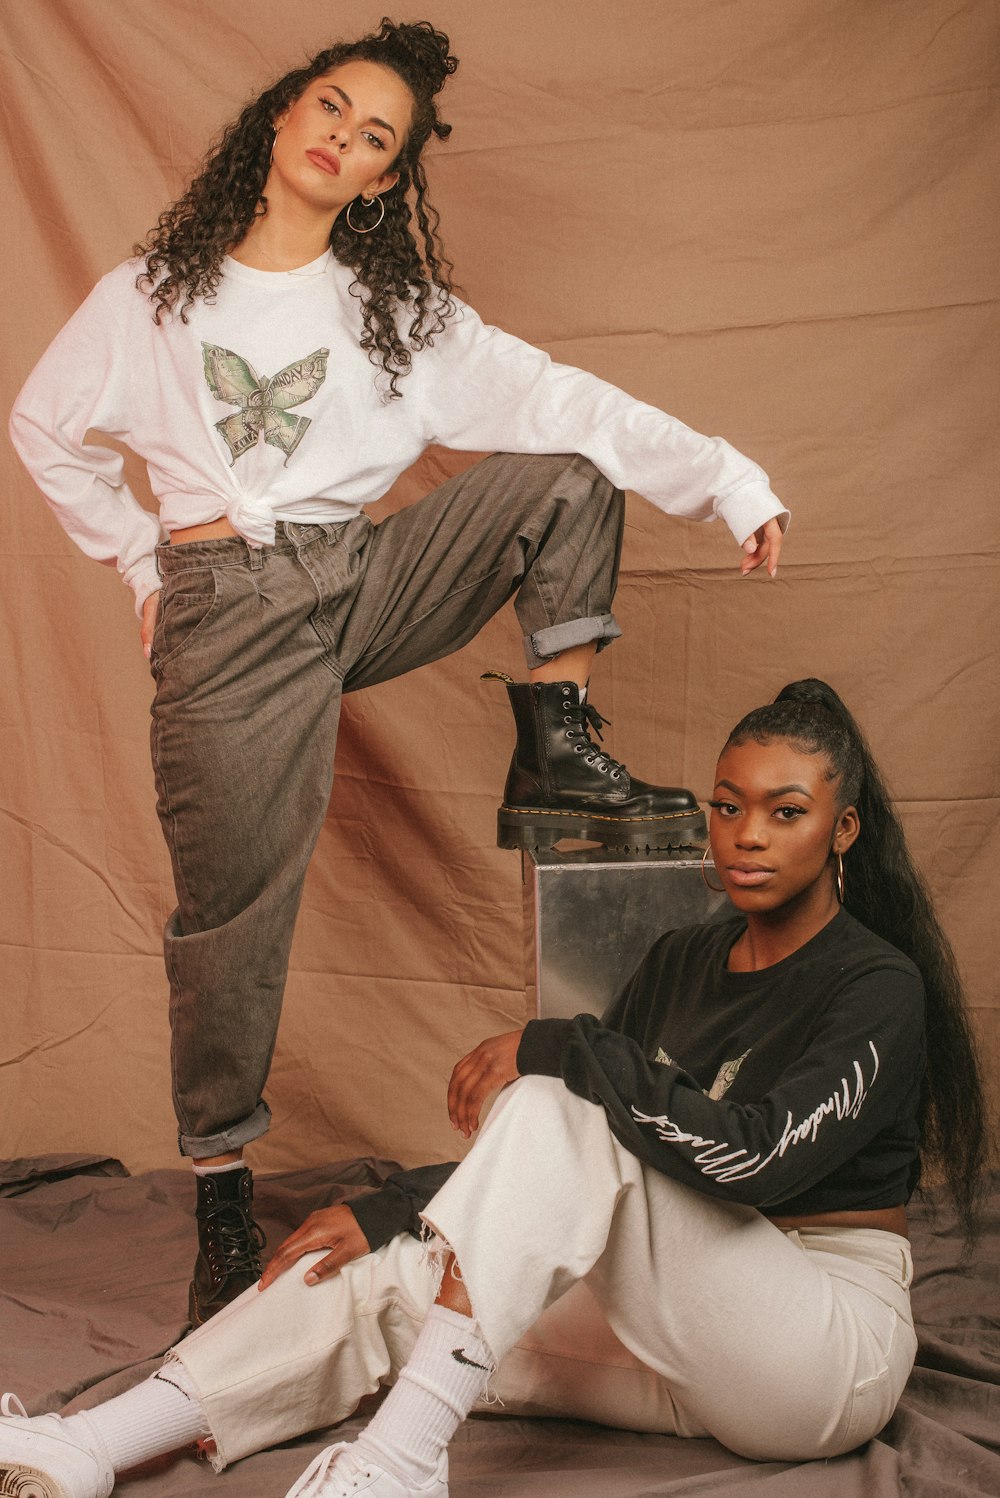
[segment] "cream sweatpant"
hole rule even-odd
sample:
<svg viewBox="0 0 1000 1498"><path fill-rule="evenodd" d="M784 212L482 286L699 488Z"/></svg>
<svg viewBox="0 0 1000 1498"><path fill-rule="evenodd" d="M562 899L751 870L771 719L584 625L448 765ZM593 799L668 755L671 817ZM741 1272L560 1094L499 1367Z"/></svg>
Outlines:
<svg viewBox="0 0 1000 1498"><path fill-rule="evenodd" d="M704 1196L642 1164L612 1136L603 1109L576 1096L556 1079L526 1076L502 1093L473 1149L423 1215L438 1239L431 1249L453 1248L478 1321L499 1365L491 1386L509 1413L577 1417L635 1430L715 1438L740 1455L763 1460L802 1460L844 1453L874 1435L889 1418L904 1387L916 1350L908 1293L911 1267L907 1240L882 1231L839 1228L782 1232L755 1210ZM438 1287L440 1254L403 1235L313 1288L303 1284L306 1257L264 1292L248 1291L174 1350L198 1389L216 1445L218 1469L251 1452L348 1417L363 1396L392 1381L407 1358Z"/></svg>

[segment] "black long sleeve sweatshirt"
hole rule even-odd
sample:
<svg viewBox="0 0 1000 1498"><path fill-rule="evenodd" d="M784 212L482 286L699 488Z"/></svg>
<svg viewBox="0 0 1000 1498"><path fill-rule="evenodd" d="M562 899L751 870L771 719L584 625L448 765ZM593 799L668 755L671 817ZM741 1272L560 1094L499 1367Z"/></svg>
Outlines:
<svg viewBox="0 0 1000 1498"><path fill-rule="evenodd" d="M914 964L842 910L816 936L785 960L759 972L736 973L726 970L727 955L743 928L742 919L668 932L656 943L600 1021L591 1015L528 1022L517 1055L519 1072L559 1077L571 1091L603 1107L613 1133L630 1152L662 1173L710 1195L786 1216L883 1208L906 1203L917 1180L918 1110L925 1063L923 985ZM453 1163L400 1173L379 1192L350 1204L373 1249L401 1231L419 1232L419 1213L455 1167Z"/></svg>

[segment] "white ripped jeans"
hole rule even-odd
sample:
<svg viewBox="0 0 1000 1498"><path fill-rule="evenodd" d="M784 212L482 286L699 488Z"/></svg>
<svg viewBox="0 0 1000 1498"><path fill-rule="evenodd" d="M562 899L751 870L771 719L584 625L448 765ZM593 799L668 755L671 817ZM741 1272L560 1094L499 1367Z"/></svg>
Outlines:
<svg viewBox="0 0 1000 1498"><path fill-rule="evenodd" d="M478 1321L499 1365L491 1386L509 1413L575 1417L640 1431L714 1437L739 1455L762 1460L802 1460L840 1455L876 1434L893 1412L915 1357L916 1343L909 1306L910 1256L906 1239L877 1230L830 1228L783 1233L755 1210L703 1196L643 1165L612 1136L603 1109L574 1095L558 1080L527 1076L501 1094L475 1147L423 1214L441 1243L453 1248ZM265 1292L250 1290L175 1349L199 1391L216 1444L218 1469L251 1452L348 1417L363 1396L392 1381L408 1356L438 1286L440 1257L405 1235L313 1288L304 1285L305 1258Z"/></svg>

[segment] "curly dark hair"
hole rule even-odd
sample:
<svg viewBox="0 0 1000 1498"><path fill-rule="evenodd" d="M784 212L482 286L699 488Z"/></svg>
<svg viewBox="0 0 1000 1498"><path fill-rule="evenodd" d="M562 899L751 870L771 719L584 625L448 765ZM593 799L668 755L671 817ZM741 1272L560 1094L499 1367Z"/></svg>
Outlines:
<svg viewBox="0 0 1000 1498"><path fill-rule="evenodd" d="M412 352L431 344L455 310L450 263L445 256L438 233L439 217L429 200L421 152L432 134L446 140L452 127L440 121L434 99L458 65L447 36L425 21L399 25L384 17L379 30L351 43L338 43L316 54L306 65L290 71L252 101L226 129L183 196L161 214L156 226L132 252L146 261L136 285L148 291L157 319L178 306L181 318L197 298L210 298L220 285L223 257L241 242L255 218L268 211L264 190L275 133L274 121L318 77L345 62L357 59L379 63L395 71L413 95L414 113L407 135L392 165L399 174L398 184L380 198L386 212L375 233L355 233L340 214L334 224L329 242L336 259L356 272L352 290L361 299L364 330L359 343L389 379L389 397L399 398L397 380L411 368ZM358 197L347 208L356 223L365 223L365 208ZM398 315L404 310L411 320L401 329ZM411 228L414 217L420 243Z"/></svg>
<svg viewBox="0 0 1000 1498"><path fill-rule="evenodd" d="M836 692L823 681L807 679L786 685L773 703L751 711L734 727L725 747L752 741L789 740L808 753L825 754L830 766L829 779L837 779L836 797L838 808L856 807L862 832L844 857L844 905L862 924L911 958L924 981L928 1060L920 1108L921 1163L942 1169L968 1242L975 1237L988 1160L988 1117L976 1047L963 998L963 986L951 946L941 927L928 891L914 865L884 781L861 730Z"/></svg>

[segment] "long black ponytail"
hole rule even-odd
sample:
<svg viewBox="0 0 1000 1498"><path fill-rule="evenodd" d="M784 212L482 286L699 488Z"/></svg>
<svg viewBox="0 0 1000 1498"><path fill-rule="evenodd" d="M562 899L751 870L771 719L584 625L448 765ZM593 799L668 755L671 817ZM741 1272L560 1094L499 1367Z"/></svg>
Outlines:
<svg viewBox="0 0 1000 1498"><path fill-rule="evenodd" d="M914 864L884 781L861 730L836 692L821 680L807 679L786 685L772 704L751 711L734 728L726 745L782 739L793 741L808 752L827 756L831 779L838 779L837 806L857 808L861 833L844 858L844 907L864 925L909 957L922 975L926 994L927 1068L921 1106L921 1163L932 1176L942 1172L951 1193L967 1240L974 1238L988 1156L988 1118L978 1059L963 997L963 986L951 946L941 927L926 887Z"/></svg>

